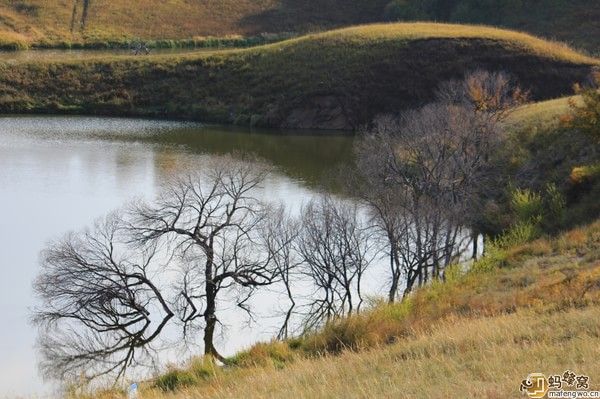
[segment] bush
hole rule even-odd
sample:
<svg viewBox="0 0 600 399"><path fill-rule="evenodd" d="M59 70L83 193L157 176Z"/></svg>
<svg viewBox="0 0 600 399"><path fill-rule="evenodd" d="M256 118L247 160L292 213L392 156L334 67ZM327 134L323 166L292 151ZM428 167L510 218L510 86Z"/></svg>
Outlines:
<svg viewBox="0 0 600 399"><path fill-rule="evenodd" d="M185 387L194 385L197 381L191 372L182 370L174 369L162 375L157 379L155 384L157 388L161 389L163 391L174 391L177 389Z"/></svg>
<svg viewBox="0 0 600 399"><path fill-rule="evenodd" d="M230 360L233 365L242 367L263 366L273 366L277 368L281 368L286 364L290 363L295 360L295 355L290 345L286 342L275 341L270 343L260 343L255 345L249 350L239 353Z"/></svg>
<svg viewBox="0 0 600 399"><path fill-rule="evenodd" d="M569 177L569 180L572 186L585 186L590 184L596 181L600 178L600 163L596 164L577 167L573 168Z"/></svg>
<svg viewBox="0 0 600 399"><path fill-rule="evenodd" d="M357 315L332 321L325 326L319 331L305 336L299 346L303 352L309 355L338 354L346 350L364 350L395 342L398 338L407 334L409 329L408 318L414 311L412 297L408 297L399 303L389 304L381 302L372 309Z"/></svg>
<svg viewBox="0 0 600 399"><path fill-rule="evenodd" d="M562 121L565 126L580 131L589 136L598 144L600 144L600 71L595 71L592 77L592 83L587 87L576 85L575 90L577 94L581 95L583 101L583 105L579 105L574 101L570 101L570 113L563 116Z"/></svg>
<svg viewBox="0 0 600 399"><path fill-rule="evenodd" d="M539 222L544 211L542 198L540 194L533 192L528 189L516 189L512 191L511 200L511 207L516 216L517 223Z"/></svg>
<svg viewBox="0 0 600 399"><path fill-rule="evenodd" d="M213 360L207 357L201 357L191 361L187 368L183 369L172 369L159 377L155 382L155 386L163 391L174 391L180 388L192 386L196 385L200 382L214 376L219 372L220 368L215 364Z"/></svg>

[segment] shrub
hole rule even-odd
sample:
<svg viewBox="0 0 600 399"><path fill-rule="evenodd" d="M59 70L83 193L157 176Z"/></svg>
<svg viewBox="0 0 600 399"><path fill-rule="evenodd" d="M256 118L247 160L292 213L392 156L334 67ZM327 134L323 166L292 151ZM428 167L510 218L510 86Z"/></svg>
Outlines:
<svg viewBox="0 0 600 399"><path fill-rule="evenodd" d="M596 164L576 167L573 168L569 177L570 183L574 186L585 186L590 184L596 181L600 178L600 163Z"/></svg>
<svg viewBox="0 0 600 399"><path fill-rule="evenodd" d="M502 250L508 249L508 248L530 242L539 237L539 230L536 224L532 222L519 222L512 227L493 242L492 246Z"/></svg>
<svg viewBox="0 0 600 399"><path fill-rule="evenodd" d="M285 364L290 363L295 360L295 355L290 345L286 342L275 341L270 343L258 343L248 350L237 354L236 356L230 359L232 364L240 367L263 366L273 366L277 368L282 368Z"/></svg>
<svg viewBox="0 0 600 399"><path fill-rule="evenodd" d="M157 379L155 383L156 387L164 391L174 391L180 388L191 386L197 383L197 380L191 372L186 370L173 369L162 375Z"/></svg>
<svg viewBox="0 0 600 399"><path fill-rule="evenodd" d="M536 222L540 221L543 213L543 203L541 195L528 189L516 189L512 191L511 200L511 207L517 218L517 223L521 223Z"/></svg>
<svg viewBox="0 0 600 399"><path fill-rule="evenodd" d="M161 375L155 382L155 386L163 391L174 391L180 388L192 386L196 385L200 382L216 375L220 369L211 358L205 357L200 357L192 360L185 369L180 369L174 368Z"/></svg>
<svg viewBox="0 0 600 399"><path fill-rule="evenodd" d="M560 191L555 184L551 183L546 186L546 198L547 212L549 217L556 218L561 218L563 214L564 210L566 206L566 201L563 194Z"/></svg>
<svg viewBox="0 0 600 399"><path fill-rule="evenodd" d="M304 337L300 346L303 351L310 355L337 354L345 350L363 350L394 342L400 337L406 335L409 329L408 318L413 312L414 308L413 297L411 296L399 303L389 304L383 302L366 312L346 318L331 321L319 331Z"/></svg>
<svg viewBox="0 0 600 399"><path fill-rule="evenodd" d="M506 252L501 249L496 247L492 242L486 249L485 255L481 258L474 262L471 268L471 272L476 274L481 273L487 273L492 271L501 266L505 263L507 256Z"/></svg>
<svg viewBox="0 0 600 399"><path fill-rule="evenodd" d="M588 135L594 139L596 143L600 143L600 71L595 71L592 78L592 84L587 87L576 85L575 90L577 94L581 95L583 101L583 105L579 105L574 101L570 101L570 113L563 116L562 120L565 125L570 128L574 128Z"/></svg>

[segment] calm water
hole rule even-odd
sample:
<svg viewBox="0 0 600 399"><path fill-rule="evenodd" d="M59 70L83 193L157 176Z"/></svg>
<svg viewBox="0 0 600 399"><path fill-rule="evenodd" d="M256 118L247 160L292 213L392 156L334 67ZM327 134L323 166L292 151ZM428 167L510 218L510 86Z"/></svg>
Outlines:
<svg viewBox="0 0 600 399"><path fill-rule="evenodd" d="M314 195L313 189L323 176L350 157L352 152L352 139L333 135L317 137L306 133L282 132L254 132L173 122L73 117L0 117L0 205L3 212L0 218L0 315L0 397L35 396L49 392L53 387L38 377L35 344L36 331L28 324L30 309L34 304L31 283L38 271L38 254L47 242L71 230L78 230L135 197L151 198L165 178L192 165L199 167L212 156L239 151L251 151L272 162L280 168L266 183L262 195L271 199L280 199L293 208L298 208L302 202ZM267 293L257 299L259 313L266 316L258 323L249 325L246 318L228 315L227 348L222 351L229 355L259 339L270 339L279 320L266 317L279 305L277 296Z"/></svg>

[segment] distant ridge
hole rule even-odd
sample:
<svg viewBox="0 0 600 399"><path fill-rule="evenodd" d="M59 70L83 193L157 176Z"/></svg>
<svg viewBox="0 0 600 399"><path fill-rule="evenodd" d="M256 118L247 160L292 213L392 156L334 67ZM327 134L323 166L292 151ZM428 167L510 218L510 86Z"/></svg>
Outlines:
<svg viewBox="0 0 600 399"><path fill-rule="evenodd" d="M73 0L54 1L42 0L0 0L0 47L51 46L65 46L84 43L90 46L138 40L184 40L199 36L256 35L267 32L277 34L284 32L304 33L351 25L396 20L430 20L497 25L525 31L548 38L560 40L596 54L600 50L600 1L576 0L497 1L497 6L489 2L476 2L465 0L279 0L134 0L91 0L84 29L80 25L83 10L80 3L73 20Z"/></svg>
<svg viewBox="0 0 600 399"><path fill-rule="evenodd" d="M544 100L572 94L573 83L585 81L599 61L576 52L566 46L542 40L522 33L479 26L421 23L408 24L377 24L341 29L247 49L191 53L177 56L159 55L138 58L130 56L100 57L83 61L64 61L0 64L0 112L28 112L71 113L194 119L203 121L274 127L353 130L372 120L377 114L395 112L429 102L440 82L460 77L475 69L502 70L511 74L520 85L531 92L532 100Z"/></svg>

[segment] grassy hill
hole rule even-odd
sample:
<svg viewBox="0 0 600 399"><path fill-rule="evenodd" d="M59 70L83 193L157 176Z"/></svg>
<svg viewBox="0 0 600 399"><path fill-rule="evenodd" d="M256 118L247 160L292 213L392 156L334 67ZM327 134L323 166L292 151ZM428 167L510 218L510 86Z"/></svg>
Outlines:
<svg viewBox="0 0 600 399"><path fill-rule="evenodd" d="M440 82L463 76L465 72L479 68L508 71L524 88L530 90L534 101L571 94L573 83L585 80L599 61L578 53L563 45L515 32L485 27L442 24L416 23L368 25L309 35L255 48L195 53L177 56L156 55L147 57L118 56L76 61L47 61L0 64L0 112L44 112L189 118L205 121L280 127L336 129L352 129L370 121L378 113L392 112L429 102Z"/></svg>
<svg viewBox="0 0 600 399"><path fill-rule="evenodd" d="M91 0L85 29L80 28L82 5L78 6L75 29L71 30L74 0L51 1L41 0L0 0L0 44L14 42L23 45L61 46L84 42L90 43L123 42L134 39L190 39L197 36L257 35L262 33L299 32L334 26L347 25L381 20L387 0L310 0L306 1L272 0L172 0L168 1L150 0L125 1L121 0Z"/></svg>
<svg viewBox="0 0 600 399"><path fill-rule="evenodd" d="M401 304L377 306L369 312L333 323L313 335L288 341L257 345L232 359L235 366L224 369L216 368L199 359L180 369L175 369L143 385L143 398L339 398L389 397L406 398L474 397L493 398L519 397L519 383L530 373L561 374L567 369L590 376L591 389L600 389L600 243L600 221L589 226L572 230L553 238L544 238L529 242L514 240L503 248L497 247L465 273L457 269L447 275L447 281L423 288ZM119 392L110 392L99 397L120 398Z"/></svg>
<svg viewBox="0 0 600 399"><path fill-rule="evenodd" d="M29 45L63 46L78 42L96 45L124 42L135 39L190 39L196 36L255 35L262 33L302 32L363 23L397 19L412 20L429 20L496 25L522 30L549 38L564 41L593 52L600 50L600 3L586 0L509 0L487 1L459 0L309 0L302 1L286 0L174 0L167 1L151 0L124 1L120 0L91 0L85 27L81 29L82 0L75 15L75 29L71 30L74 0L47 1L43 0L0 0L0 47L21 47Z"/></svg>

